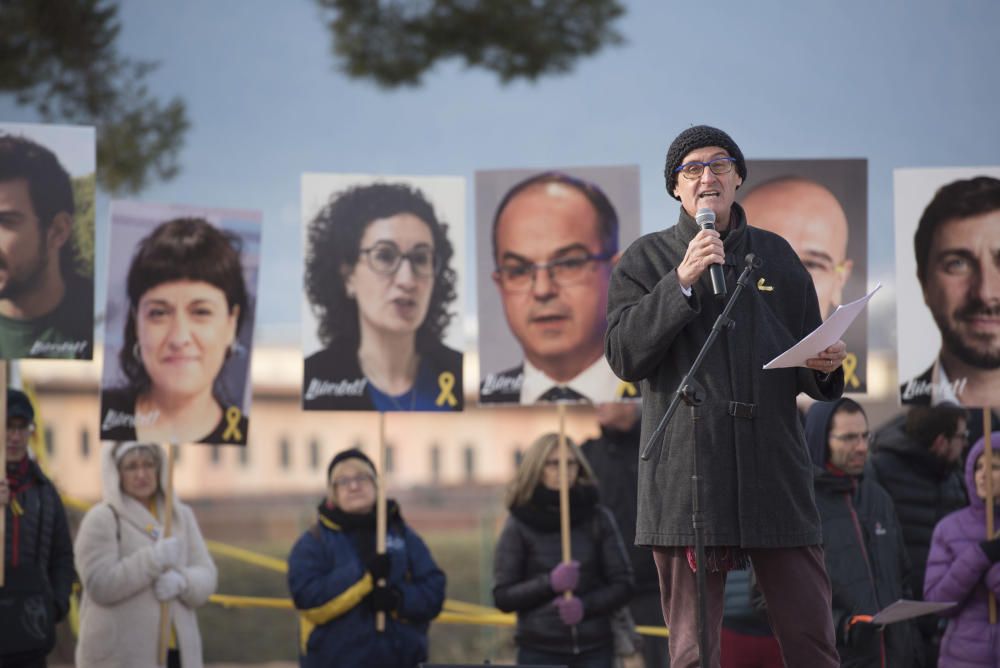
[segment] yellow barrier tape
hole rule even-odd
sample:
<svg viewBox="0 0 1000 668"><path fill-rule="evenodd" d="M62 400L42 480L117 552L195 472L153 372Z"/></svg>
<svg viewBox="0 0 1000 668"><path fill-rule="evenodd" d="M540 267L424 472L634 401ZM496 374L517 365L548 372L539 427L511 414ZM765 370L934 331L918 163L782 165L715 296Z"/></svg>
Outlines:
<svg viewBox="0 0 1000 668"><path fill-rule="evenodd" d="M294 606L291 599L241 596L220 594L214 594L210 596L209 601L227 608L264 608L294 610Z"/></svg>
<svg viewBox="0 0 1000 668"><path fill-rule="evenodd" d="M209 540L205 540L206 544L210 552L215 554L229 557L274 571L282 573L287 573L287 563L285 560L261 554L242 548Z"/></svg>
<svg viewBox="0 0 1000 668"><path fill-rule="evenodd" d="M444 609L451 612L471 614L494 614L498 612L498 609L488 606L449 599L444 602Z"/></svg>
<svg viewBox="0 0 1000 668"><path fill-rule="evenodd" d="M434 620L435 623L491 626L512 627L516 622L516 616L512 614L498 612L490 615L465 615L458 613L443 611Z"/></svg>
<svg viewBox="0 0 1000 668"><path fill-rule="evenodd" d="M452 607L475 608L485 612L471 613L463 613L446 609L434 620L435 623L469 625L511 627L516 623L516 615L511 613L503 613L493 608L449 600L445 602L445 608ZM291 599L240 596L234 595L215 594L209 597L209 601L227 608L259 608L295 610ZM637 630L641 635L668 637L668 631L665 627L638 626Z"/></svg>

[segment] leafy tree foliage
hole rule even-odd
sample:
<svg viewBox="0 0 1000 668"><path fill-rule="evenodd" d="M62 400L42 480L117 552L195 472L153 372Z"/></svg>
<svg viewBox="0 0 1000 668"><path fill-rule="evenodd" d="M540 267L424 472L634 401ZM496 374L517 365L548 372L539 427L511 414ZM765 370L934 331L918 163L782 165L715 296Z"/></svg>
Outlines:
<svg viewBox="0 0 1000 668"><path fill-rule="evenodd" d="M148 62L138 62L120 56L114 46L120 30L117 4L110 0L0 0L0 93L13 94L19 105L35 107L45 121L96 125L98 136L98 179L101 186L113 193L136 193L155 179L170 179L178 173L178 154L189 124L183 102L176 98L164 103L150 95L144 81L155 65Z"/></svg>
<svg viewBox="0 0 1000 668"><path fill-rule="evenodd" d="M78 275L92 279L94 271L95 241L95 175L91 173L84 176L73 178L72 183L74 195L75 212L73 230L73 242L75 250L75 270Z"/></svg>
<svg viewBox="0 0 1000 668"><path fill-rule="evenodd" d="M334 16L327 22L333 39L334 56L348 76L359 78L371 78L384 88L419 84L423 75L439 60L455 57L464 59L467 65L495 72L504 84L521 77L532 81L543 75L569 72L580 58L594 54L604 46L621 44L624 40L612 25L626 11L618 0L315 0L324 12Z"/></svg>

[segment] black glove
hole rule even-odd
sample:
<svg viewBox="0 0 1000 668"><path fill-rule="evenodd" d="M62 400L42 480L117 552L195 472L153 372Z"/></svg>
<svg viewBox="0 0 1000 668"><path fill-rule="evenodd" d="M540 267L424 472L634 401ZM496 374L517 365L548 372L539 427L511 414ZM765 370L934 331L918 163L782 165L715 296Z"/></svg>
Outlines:
<svg viewBox="0 0 1000 668"><path fill-rule="evenodd" d="M366 563L366 568L375 580L387 578L390 571L390 558L388 553L377 554L377 553Z"/></svg>
<svg viewBox="0 0 1000 668"><path fill-rule="evenodd" d="M995 538L993 539L980 542L980 547L987 557L992 563L1000 562L1000 538Z"/></svg>
<svg viewBox="0 0 1000 668"><path fill-rule="evenodd" d="M872 646L877 646L880 627L869 622L862 621L858 621L848 627L845 636L847 646L857 649Z"/></svg>
<svg viewBox="0 0 1000 668"><path fill-rule="evenodd" d="M386 586L375 586L370 595L372 608L377 612L390 612L397 609L401 602L401 594L397 589Z"/></svg>

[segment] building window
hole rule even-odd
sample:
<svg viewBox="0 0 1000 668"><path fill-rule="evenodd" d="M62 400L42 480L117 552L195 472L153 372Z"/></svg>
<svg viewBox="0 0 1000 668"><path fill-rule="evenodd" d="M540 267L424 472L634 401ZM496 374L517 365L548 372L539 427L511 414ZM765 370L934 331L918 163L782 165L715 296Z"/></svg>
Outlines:
<svg viewBox="0 0 1000 668"><path fill-rule="evenodd" d="M90 452L90 434L88 429L84 428L81 431L80 436L81 456L85 459L89 458ZM46 443L46 450L48 454L52 455L52 451Z"/></svg>
<svg viewBox="0 0 1000 668"><path fill-rule="evenodd" d="M320 462L320 446L318 440L314 438L310 442L309 447L310 465L311 469L316 470L319 468Z"/></svg>
<svg viewBox="0 0 1000 668"><path fill-rule="evenodd" d="M213 445L211 448L211 453L210 457L212 465L219 465L221 458L221 446Z"/></svg>
<svg viewBox="0 0 1000 668"><path fill-rule="evenodd" d="M435 444L430 447L430 456L431 478L434 483L438 483L440 481L441 455L441 450L440 446Z"/></svg>
<svg viewBox="0 0 1000 668"><path fill-rule="evenodd" d="M475 478L475 468L476 463L475 458L475 448L468 444L464 449L463 455L464 463L464 473L466 482L473 482Z"/></svg>
<svg viewBox="0 0 1000 668"><path fill-rule="evenodd" d="M287 437L283 437L280 442L280 464L281 468L286 470L290 468L291 460L291 445Z"/></svg>
<svg viewBox="0 0 1000 668"><path fill-rule="evenodd" d="M385 460L383 468L383 474L389 474L393 473L395 469L394 456L394 446L390 444L387 444L385 450Z"/></svg>

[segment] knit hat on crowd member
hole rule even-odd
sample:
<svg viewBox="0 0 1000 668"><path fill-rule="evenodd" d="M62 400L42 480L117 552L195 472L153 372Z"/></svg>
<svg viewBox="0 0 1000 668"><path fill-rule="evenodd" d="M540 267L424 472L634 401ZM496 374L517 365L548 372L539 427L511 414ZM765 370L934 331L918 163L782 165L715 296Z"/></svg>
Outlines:
<svg viewBox="0 0 1000 668"><path fill-rule="evenodd" d="M28 396L22 391L12 388L7 388L7 419L14 417L21 417L29 423L34 422L34 410Z"/></svg>
<svg viewBox="0 0 1000 668"><path fill-rule="evenodd" d="M346 450L342 451L335 455L328 466L327 473L327 480L329 481L335 467L340 463L349 459L356 459L360 460L371 469L372 475L375 476L375 467L372 461L360 450L356 448L351 448Z"/></svg>
<svg viewBox="0 0 1000 668"><path fill-rule="evenodd" d="M674 194L676 183L676 170L686 155L695 150L706 147L717 146L726 150L730 156L735 159L735 167L740 177L745 180L747 175L747 170L744 157L739 147L726 132L707 125L697 125L683 131L674 139L669 148L666 156L665 173L666 189L671 196L680 201L680 197Z"/></svg>

